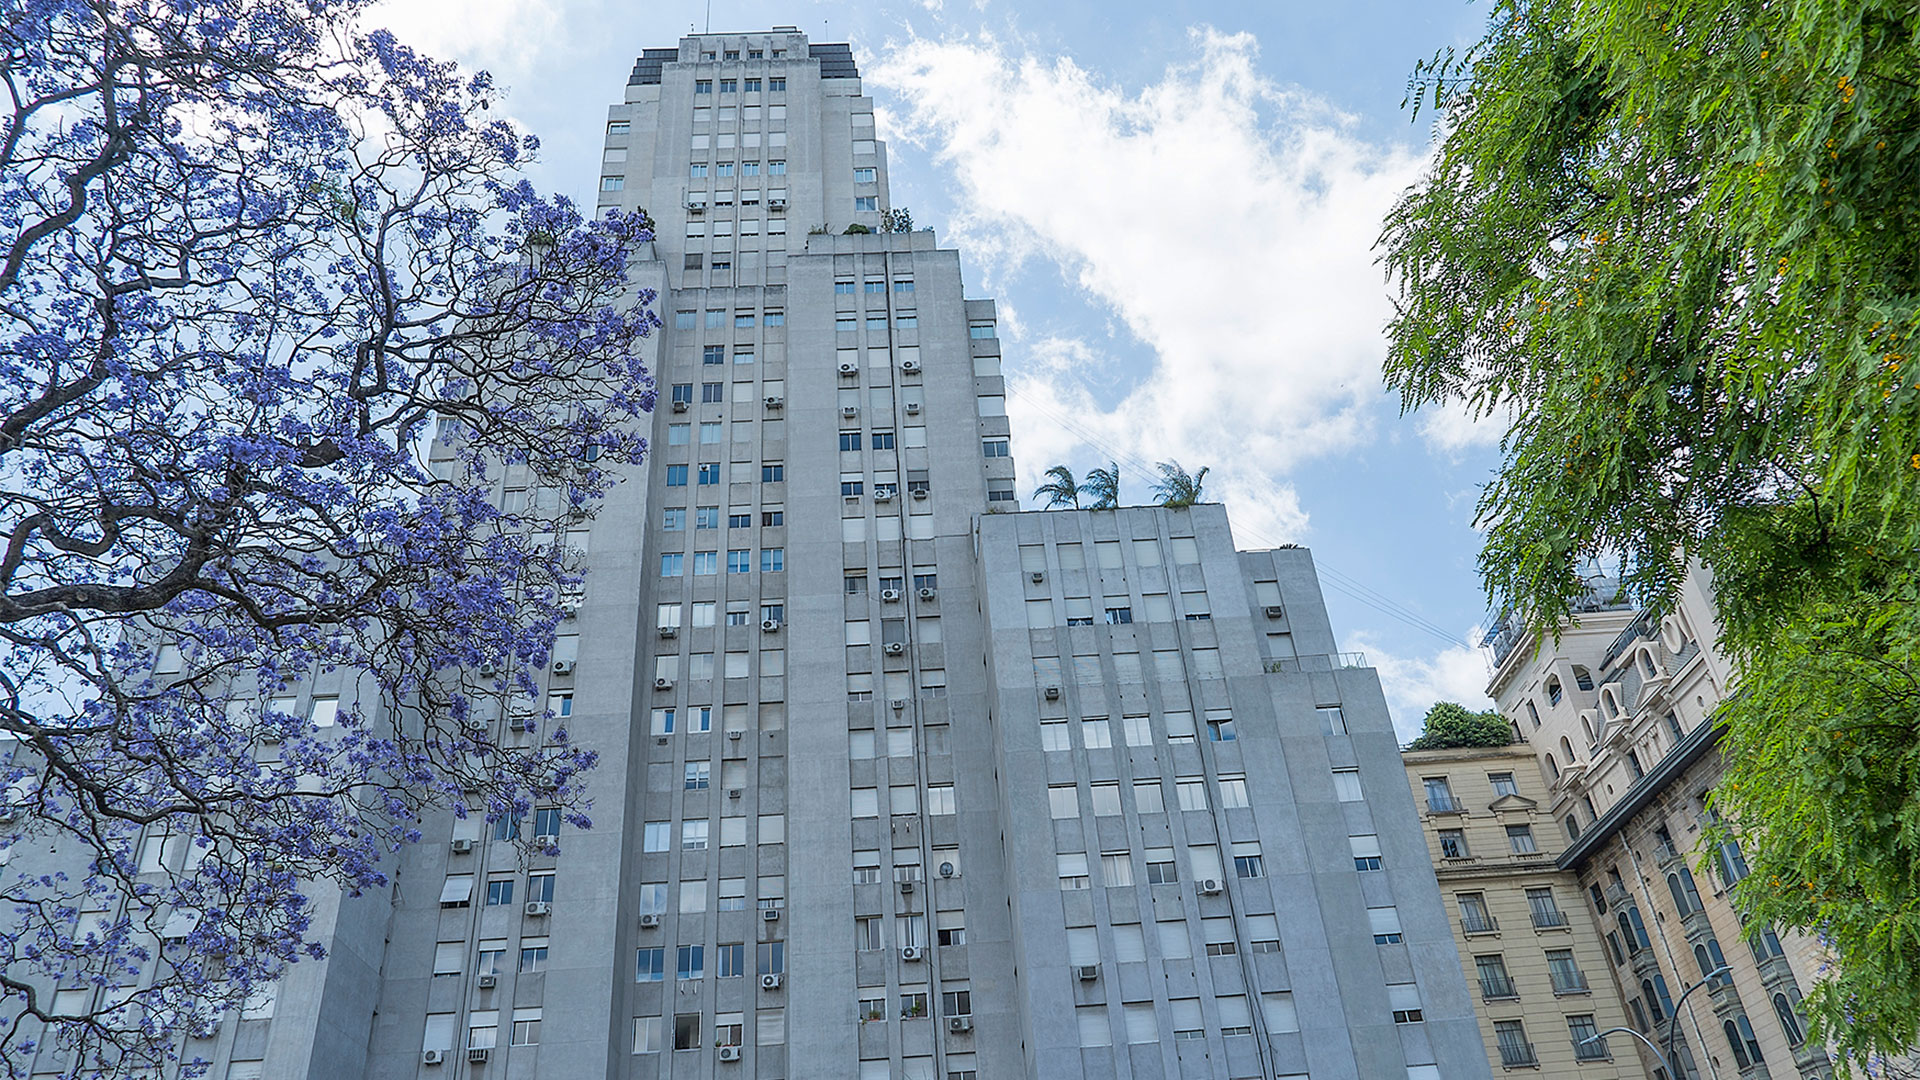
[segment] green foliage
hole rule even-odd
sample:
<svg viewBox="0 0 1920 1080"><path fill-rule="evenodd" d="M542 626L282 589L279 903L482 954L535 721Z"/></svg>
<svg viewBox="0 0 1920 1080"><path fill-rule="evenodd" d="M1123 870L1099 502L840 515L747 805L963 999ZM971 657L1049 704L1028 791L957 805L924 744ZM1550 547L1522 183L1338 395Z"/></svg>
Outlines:
<svg viewBox="0 0 1920 1080"><path fill-rule="evenodd" d="M1455 702L1441 701L1434 704L1425 716L1422 734L1406 746L1406 750L1433 750L1472 747L1501 747L1513 742L1513 731L1508 721L1493 710L1474 712Z"/></svg>
<svg viewBox="0 0 1920 1080"><path fill-rule="evenodd" d="M1905 1048L1920 1028L1920 784L1914 765L1912 602L1920 571L1920 386L1910 354L1920 315L1920 9L1887 0L1775 4L1754 0L1502 0L1483 42L1420 66L1411 95L1436 110L1440 147L1430 174L1393 209L1383 231L1384 261L1399 290L1386 375L1409 409L1452 402L1482 416L1512 415L1501 469L1478 507L1489 538L1480 563L1490 594L1550 633L1585 589L1576 569L1588 557L1620 558L1630 594L1663 607L1694 560L1712 571L1729 649L1743 668L1742 694L1724 709L1735 778L1716 797L1755 867L1739 894L1757 917L1826 935L1842 969L1807 999L1816 1029L1852 1058Z"/></svg>
<svg viewBox="0 0 1920 1080"><path fill-rule="evenodd" d="M865 225L857 223L849 225L844 231L842 235L872 234L875 230Z"/></svg>
<svg viewBox="0 0 1920 1080"><path fill-rule="evenodd" d="M1203 467L1191 476L1176 460L1156 463L1162 479L1153 485L1156 502L1160 505L1171 508L1186 508L1203 501L1203 482L1211 467Z"/></svg>
<svg viewBox="0 0 1920 1080"><path fill-rule="evenodd" d="M1120 493L1120 483L1117 463L1110 463L1109 468L1089 470L1080 490L1081 494L1092 498L1087 509L1114 509L1119 505Z"/></svg>
<svg viewBox="0 0 1920 1080"><path fill-rule="evenodd" d="M1071 469L1064 465L1056 465L1047 469L1045 474L1050 480L1036 488L1033 497L1036 501L1045 498L1047 510L1063 506L1080 507L1080 487Z"/></svg>
<svg viewBox="0 0 1920 1080"><path fill-rule="evenodd" d="M880 231L884 233L906 233L913 231L913 222L910 210L906 208L894 208L881 211L882 222Z"/></svg>

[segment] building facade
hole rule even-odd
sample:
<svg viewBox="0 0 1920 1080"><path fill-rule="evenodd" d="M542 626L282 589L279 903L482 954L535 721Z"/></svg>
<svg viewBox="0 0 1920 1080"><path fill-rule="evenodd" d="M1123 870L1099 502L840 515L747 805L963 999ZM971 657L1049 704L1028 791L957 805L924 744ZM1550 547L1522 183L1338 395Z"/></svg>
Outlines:
<svg viewBox="0 0 1920 1080"><path fill-rule="evenodd" d="M1481 1030L1490 1061L1506 1069L1538 1069L1541 1077L1646 1080L1650 1075L1628 1038L1587 1039L1628 1024L1627 1010L1615 988L1603 938L1586 910L1579 876L1557 864L1568 843L1549 811L1553 797L1529 745L1518 743L1503 747L1408 751L1401 756L1423 826L1469 987L1476 994Z"/></svg>
<svg viewBox="0 0 1920 1080"><path fill-rule="evenodd" d="M636 285L658 289L662 329L645 346L660 390L648 458L569 542L590 574L542 689L574 742L598 751L591 830L564 829L553 810L491 826L442 814L394 863L390 892L318 903L328 959L296 965L274 994L188 1049L225 1077L510 1078L1229 1078L1473 1080L1489 1071L1374 672L1337 651L1306 551L1236 552L1220 507L1018 514L993 302L966 298L957 254L925 232L884 232L888 166L850 49L785 29L697 36L643 53L608 121L599 203L651 213L658 238L634 259ZM502 741L540 739L504 709L489 720ZM501 500L546 497L506 469Z"/></svg>
<svg viewBox="0 0 1920 1080"><path fill-rule="evenodd" d="M1729 888L1747 872L1737 847L1711 848L1701 838L1712 813L1707 800L1721 773L1717 730L1710 718L1733 679L1729 660L1718 648L1711 581L1698 569L1687 580L1672 611L1662 618L1598 594L1553 643L1505 628L1491 638L1496 669L1488 693L1512 722L1548 791L1543 810L1556 822L1557 865L1578 881L1584 912L1606 943L1606 965L1632 1026L1665 1047L1670 1039L1683 1075L1726 1080L1833 1076L1825 1049L1808 1039L1798 1001L1824 961L1816 944L1807 938L1748 924L1733 904ZM1664 1079L1670 1071L1641 1049L1648 1074Z"/></svg>

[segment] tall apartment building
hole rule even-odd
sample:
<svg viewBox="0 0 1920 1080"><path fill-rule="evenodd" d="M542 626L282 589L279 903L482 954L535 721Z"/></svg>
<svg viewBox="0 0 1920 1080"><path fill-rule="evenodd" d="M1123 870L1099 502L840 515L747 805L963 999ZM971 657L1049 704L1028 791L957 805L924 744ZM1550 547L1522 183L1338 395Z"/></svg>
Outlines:
<svg viewBox="0 0 1920 1080"><path fill-rule="evenodd" d="M1602 934L1586 912L1579 877L1556 863L1568 844L1549 810L1553 797L1530 747L1518 741L1511 746L1403 752L1403 765L1421 816L1444 901L1453 910L1453 931L1469 985L1477 996L1481 1030L1490 1060L1508 1069L1533 1069L1553 1080L1648 1080L1649 1073L1626 1037L1595 1038L1599 1033L1629 1024L1627 1010L1605 970L1609 963Z"/></svg>
<svg viewBox="0 0 1920 1080"><path fill-rule="evenodd" d="M1706 801L1721 772L1717 729L1709 720L1733 677L1728 659L1719 650L1710 581L1702 570L1688 578L1673 611L1662 618L1597 592L1557 641L1542 642L1509 624L1490 637L1496 668L1488 691L1515 729L1547 792L1541 809L1556 822L1556 866L1577 880L1583 899L1579 909L1604 939L1612 983L1633 1027L1664 1046L1670 1036L1686 1078L1832 1077L1825 1049L1808 1039L1798 1001L1824 960L1814 941L1749 924L1731 902L1730 886L1747 873L1739 849L1706 847L1701 832L1712 813ZM1614 1054L1633 1046L1651 1076L1665 1080L1670 1071L1630 1040L1614 1039ZM1688 995L1687 989L1724 964L1732 970ZM1410 776L1420 757L1409 754Z"/></svg>
<svg viewBox="0 0 1920 1080"><path fill-rule="evenodd" d="M396 860L390 893L319 903L330 958L297 966L274 995L195 1047L219 1077L532 1078L1229 1078L1473 1080L1489 1071L1374 672L1337 651L1306 551L1236 552L1220 507L1018 514L993 302L965 298L957 255L925 232L881 233L888 167L850 50L786 29L697 36L642 54L608 119L601 205L648 209L659 235L634 264L665 322L646 358L661 387L650 456L571 542L590 572L576 617L563 626L545 692L576 742L599 751L591 831L564 829L553 811L490 827L445 815ZM558 836L560 854L526 854L515 833ZM509 469L500 498L541 498ZM533 739L508 714L494 718L501 739Z"/></svg>

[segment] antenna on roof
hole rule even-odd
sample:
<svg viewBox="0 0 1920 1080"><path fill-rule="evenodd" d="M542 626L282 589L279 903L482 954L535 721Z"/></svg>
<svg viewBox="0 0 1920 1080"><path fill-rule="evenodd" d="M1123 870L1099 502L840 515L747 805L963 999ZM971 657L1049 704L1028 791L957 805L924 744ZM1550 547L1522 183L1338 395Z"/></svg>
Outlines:
<svg viewBox="0 0 1920 1080"><path fill-rule="evenodd" d="M705 32L711 34L711 14L712 0L707 0L706 7L706 27Z"/></svg>

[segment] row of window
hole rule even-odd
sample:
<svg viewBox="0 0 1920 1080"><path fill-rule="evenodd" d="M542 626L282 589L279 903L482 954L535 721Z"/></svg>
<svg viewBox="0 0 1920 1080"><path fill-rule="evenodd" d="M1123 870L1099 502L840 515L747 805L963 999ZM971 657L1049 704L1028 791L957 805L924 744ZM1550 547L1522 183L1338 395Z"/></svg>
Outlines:
<svg viewBox="0 0 1920 1080"><path fill-rule="evenodd" d="M440 902L441 908L465 908L471 906L477 881L474 874L449 874L444 881ZM485 878L483 895L485 906L508 906L515 903L517 876L511 873L502 873ZM553 901L556 873L549 871L529 873L525 902L549 902Z"/></svg>
<svg viewBox="0 0 1920 1080"><path fill-rule="evenodd" d="M714 973L717 978L737 978L751 974L764 975L785 973L785 942L763 942L756 945L754 970L749 971L746 964L746 943L720 943L713 949ZM690 981L704 978L707 970L707 946L695 944L676 946L676 981ZM643 982L664 981L666 975L665 962L667 947L643 947L636 950L636 981Z"/></svg>
<svg viewBox="0 0 1920 1080"><path fill-rule="evenodd" d="M768 309L762 312L751 309L735 309L730 312L734 328L749 328L754 326L757 317L762 318L766 326L785 326L784 309ZM698 310L682 309L675 311L674 328L678 330L688 330L696 328L696 320L701 314ZM707 328L717 328L726 325L730 309L705 309L704 323Z"/></svg>
<svg viewBox="0 0 1920 1080"><path fill-rule="evenodd" d="M721 507L715 506L694 506L694 530L721 529ZM685 531L688 519L687 507L669 507L662 510L662 528L666 531ZM755 513L737 508L730 508L725 520L727 529L746 529L755 527ZM784 508L760 510L757 521L761 527L778 527L784 524Z"/></svg>
<svg viewBox="0 0 1920 1080"><path fill-rule="evenodd" d="M635 1018L634 1054L660 1053L669 1049L666 1039L671 1034L671 1049L678 1051L698 1051L708 1046L702 1030L704 1016L698 1012L673 1015L670 1034L663 1026L668 1018L657 1016ZM761 1046L779 1046L786 1042L786 1021L784 1008L759 1009L754 1015L754 1044ZM744 1012L716 1013L712 1035L712 1046L736 1048L744 1046L746 1016Z"/></svg>
<svg viewBox="0 0 1920 1080"><path fill-rule="evenodd" d="M1447 859L1465 859L1473 857L1463 829L1440 829L1438 833L1441 855ZM1506 824L1505 828L1510 854L1534 854L1540 852L1530 824Z"/></svg>
<svg viewBox="0 0 1920 1080"><path fill-rule="evenodd" d="M1078 721L1081 749L1106 749L1115 746L1110 717L1094 717ZM1162 715L1165 738L1169 744L1190 744L1198 741L1194 714L1186 711L1168 711ZM1042 717L1040 721L1041 747L1047 751L1069 751L1075 748L1070 735L1071 722L1064 718ZM1128 714L1120 719L1124 745L1136 747L1152 746L1156 740L1148 714ZM1237 741L1237 730L1230 710L1214 709L1205 711L1204 719L1208 740L1212 742ZM1343 710L1340 705L1324 705L1316 708L1324 735L1346 734ZM1336 781L1346 775L1340 770L1335 770ZM1359 799L1356 776L1353 799Z"/></svg>
<svg viewBox="0 0 1920 1080"><path fill-rule="evenodd" d="M762 77L748 77L743 79L729 78L717 80L719 94L725 94L762 92ZM787 90L787 81L785 77L765 77L765 91L771 93L781 93ZM695 80L695 95L714 94L716 80L706 80ZM776 54L782 50L775 50Z"/></svg>
<svg viewBox="0 0 1920 1080"><path fill-rule="evenodd" d="M706 911L710 884L705 878L680 882L676 907L667 882L648 882L640 885L639 910L641 915L664 915L675 909L682 914L701 914ZM743 911L747 909L747 879L743 877L721 877L718 881L716 910L720 912ZM762 911L783 909L785 905L784 894L785 879L783 875L763 875L758 878L758 897L754 906ZM727 843L731 834L723 833L723 846L736 846Z"/></svg>
<svg viewBox="0 0 1920 1080"><path fill-rule="evenodd" d="M736 162L695 163L690 168L690 179L729 178L737 176L743 178L759 177L763 174L761 161L745 160ZM770 176L788 176L787 162L783 160L769 160L764 163L764 175ZM690 201L702 193L689 194ZM782 192L775 196L784 198L786 193Z"/></svg>
<svg viewBox="0 0 1920 1080"><path fill-rule="evenodd" d="M521 938L517 964L509 968L509 946L506 939L484 939L479 942L474 969L474 975L499 975L514 971L524 975L546 972L549 955L549 938L541 936ZM443 941L436 944L433 978L452 978L465 974L466 943L462 941Z"/></svg>
<svg viewBox="0 0 1920 1080"><path fill-rule="evenodd" d="M1474 959L1480 990L1486 1000L1519 998L1519 991L1506 966L1503 954L1477 954ZM1557 995L1586 993L1590 990L1586 977L1579 968L1572 949L1548 949L1545 953L1552 990Z"/></svg>
<svg viewBox="0 0 1920 1080"><path fill-rule="evenodd" d="M710 462L691 466L684 464L667 466L665 480L666 487L686 487L690 475L697 478L698 486L716 486L722 483L725 462ZM761 464L761 483L784 483L784 463L774 462Z"/></svg>
<svg viewBox="0 0 1920 1080"><path fill-rule="evenodd" d="M720 552L716 551L690 552L692 576L709 576L718 574ZM726 572L730 574L746 574L756 570L752 549L733 549L726 552ZM757 569L763 574L785 571L784 547L760 549ZM680 577L685 571L689 553L666 553L661 555L661 577Z"/></svg>
<svg viewBox="0 0 1920 1080"><path fill-rule="evenodd" d="M756 654L743 651L730 651L723 654L723 666L716 669L715 654L708 652L695 652L686 657L684 678L691 682L707 682L715 678L716 674L725 679L745 679L751 676L750 657ZM758 651L758 675L767 679L786 676L786 654L783 649L771 648ZM681 656L676 652L655 655L654 678L674 681L681 677Z"/></svg>
<svg viewBox="0 0 1920 1080"><path fill-rule="evenodd" d="M1538 1066L1539 1055L1526 1034L1524 1020L1496 1020L1494 1024L1497 1045L1503 1066L1509 1068ZM1566 1016L1569 1037L1574 1046L1576 1060L1585 1061L1607 1060L1610 1055L1603 1038L1596 1038L1598 1030L1593 1014L1577 1014Z"/></svg>
<svg viewBox="0 0 1920 1080"><path fill-rule="evenodd" d="M863 319L843 312L836 316L835 330L842 333L855 332L863 328L871 332L885 332L889 327L889 318L885 312L868 312ZM898 329L910 329L917 328L917 311L906 310L893 313L892 326Z"/></svg>
<svg viewBox="0 0 1920 1080"><path fill-rule="evenodd" d="M681 822L678 849L684 851L708 850L714 837L708 819L688 819ZM648 821L643 824L643 851L649 853L664 853L675 849L673 823L669 821ZM786 842L785 814L764 814L757 816L757 839L759 844L782 844ZM717 847L746 846L746 817L742 816L722 817ZM705 789L708 781L707 762L694 762L687 765L687 788L691 790Z"/></svg>
<svg viewBox="0 0 1920 1080"><path fill-rule="evenodd" d="M883 278L869 278L864 280L863 287L864 293L870 295L884 295L888 290L888 281ZM850 278L835 279L833 290L836 295L853 295L856 291L855 284L862 284ZM907 294L915 292L915 282L911 279L895 279L892 283L892 291L897 294Z"/></svg>

